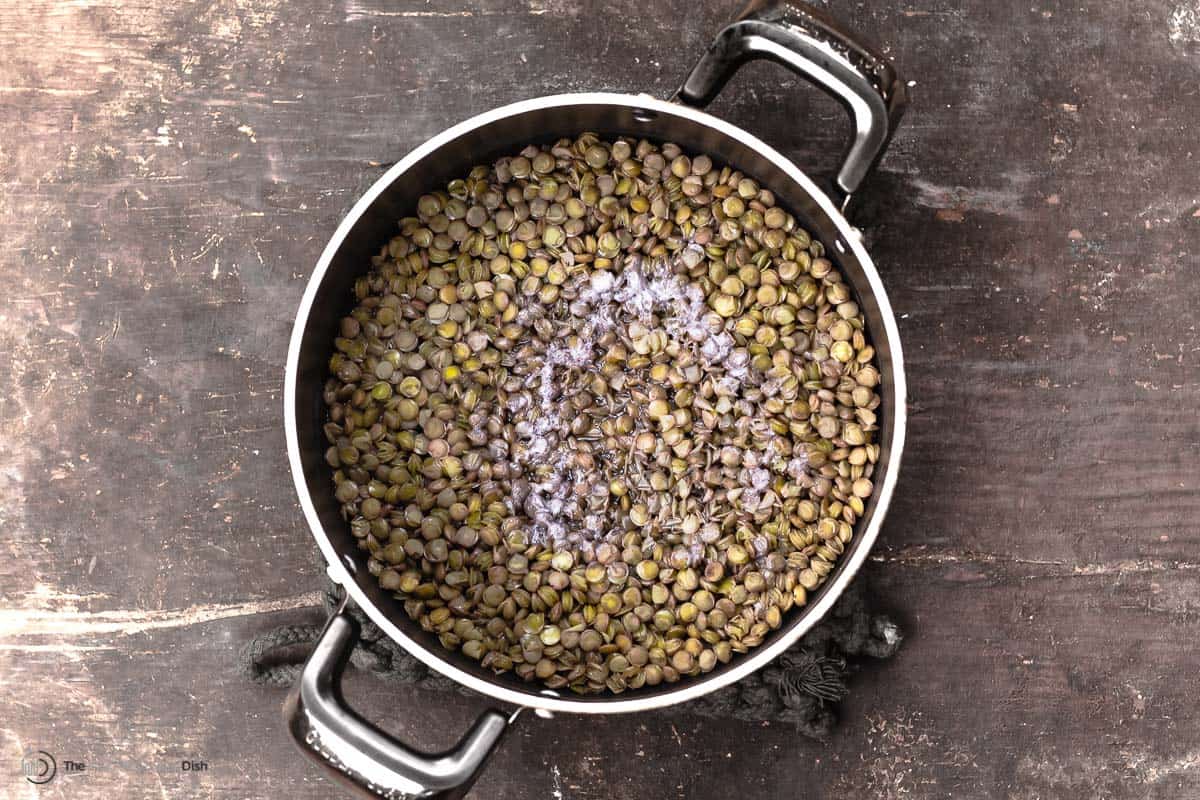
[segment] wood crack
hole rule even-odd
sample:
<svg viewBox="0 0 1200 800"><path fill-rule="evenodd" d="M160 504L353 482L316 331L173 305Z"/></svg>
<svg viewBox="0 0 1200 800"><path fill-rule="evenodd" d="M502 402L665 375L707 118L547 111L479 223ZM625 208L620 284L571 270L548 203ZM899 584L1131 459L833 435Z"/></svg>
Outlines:
<svg viewBox="0 0 1200 800"><path fill-rule="evenodd" d="M324 597L319 590L284 598L258 600L229 604L202 604L174 610L111 610L105 611L51 610L33 607L16 607L0 608L0 648L7 649L4 642L31 637L54 637L62 639L104 636L123 636L163 629L181 628L233 618L320 606Z"/></svg>
<svg viewBox="0 0 1200 800"><path fill-rule="evenodd" d="M1038 576L1049 575L1066 577L1158 573L1178 571L1200 571L1200 563L1166 559L1124 559L1105 562L1079 563L1047 559L1030 559L1011 556L965 551L933 551L922 548L912 548L903 550L875 552L868 559L874 563L922 566L942 566L960 564L979 566L1008 566L1040 568Z"/></svg>

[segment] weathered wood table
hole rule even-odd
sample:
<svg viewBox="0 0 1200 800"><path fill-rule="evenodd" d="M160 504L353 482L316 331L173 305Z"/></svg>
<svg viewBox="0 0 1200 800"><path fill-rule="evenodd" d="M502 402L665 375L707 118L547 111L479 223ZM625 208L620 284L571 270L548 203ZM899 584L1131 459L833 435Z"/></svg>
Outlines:
<svg viewBox="0 0 1200 800"><path fill-rule="evenodd" d="M280 692L247 685L232 672L237 646L252 634L284 621L316 621L320 576L288 475L280 410L286 343L306 277L342 213L386 165L446 126L487 108L533 95L597 88L667 95L735 6L731 3L531 0L114 2L37 0L0 6L0 527L0 796L326 798L335 792L288 743L279 719ZM898 312L910 370L911 436L897 499L868 572L874 588L911 634L900 657L858 675L835 740L820 747L784 726L701 719L683 708L628 718L529 720L518 727L476 789L475 798L1191 798L1200 796L1200 414L1200 8L1195 0L1087 3L908 0L898 3L831 2L834 12L887 47L914 83L914 103L860 215ZM758 65L743 71L714 107L822 176L830 174L845 135L841 111L779 69ZM357 675L348 692L390 728L433 745L448 745L479 707L461 695L425 696ZM40 789L21 778L21 755L41 748L57 757L59 776Z"/></svg>

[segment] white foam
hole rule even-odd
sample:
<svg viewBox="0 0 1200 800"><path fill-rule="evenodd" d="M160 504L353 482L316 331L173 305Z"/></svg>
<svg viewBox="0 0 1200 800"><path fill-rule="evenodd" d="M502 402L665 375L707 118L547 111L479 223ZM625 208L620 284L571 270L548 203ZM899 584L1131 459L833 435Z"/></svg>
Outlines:
<svg viewBox="0 0 1200 800"><path fill-rule="evenodd" d="M526 446L518 449L513 465L520 474L541 471L544 477L529 484L529 494L521 506L530 519L531 543L560 545L603 541L615 532L604 530L604 516L586 512L588 496L607 494L607 484L577 467L567 437L570 419L565 417L557 388L564 384L563 372L574 369L586 374L600 369L597 341L609 332L635 321L650 327L655 316L671 342L693 353L702 367L715 373L723 391L735 397L750 374L750 356L724 327L726 322L709 309L702 289L674 269L684 252L705 252L698 244L689 241L674 259L646 259L636 253L626 258L620 272L597 270L573 283L575 298L567 309L578 322L573 333L579 338L555 340L545 351L543 362L529 374L525 393L515 393L506 404L512 415L527 411L531 400L536 402L531 424L518 426L517 435ZM742 509L753 514L770 482L769 471L758 468L759 459L751 452L745 464L751 476L742 496ZM542 304L534 300L519 310L516 322L527 327L547 314ZM689 549L689 561L702 558L704 545L697 543Z"/></svg>
<svg viewBox="0 0 1200 800"><path fill-rule="evenodd" d="M799 481L808 475L808 459L807 450L801 449L794 452L793 457L786 463L786 472L789 477L795 481Z"/></svg>

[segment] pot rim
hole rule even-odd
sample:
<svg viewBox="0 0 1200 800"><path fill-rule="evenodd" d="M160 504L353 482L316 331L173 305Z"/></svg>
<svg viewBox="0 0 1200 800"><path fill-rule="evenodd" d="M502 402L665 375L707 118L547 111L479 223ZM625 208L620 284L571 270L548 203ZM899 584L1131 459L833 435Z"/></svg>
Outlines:
<svg viewBox="0 0 1200 800"><path fill-rule="evenodd" d="M538 97L491 109L450 127L421 144L383 174L345 215L324 249L308 282L299 308L289 345L283 397L286 437L290 467L305 519L328 565L327 572L380 629L427 666L469 688L496 700L543 711L594 714L622 713L648 710L682 703L735 683L773 660L791 646L825 616L864 563L881 528L897 482L906 429L906 382L898 327L882 282L861 240L861 233L848 221L834 203L797 165L760 139L737 126L692 107L647 96L607 92L583 92ZM859 262L878 306L893 363L893 391L896 407L887 471L878 491L875 512L866 528L856 533L860 544L835 570L833 578L796 624L776 641L743 654L736 662L693 684L662 693L597 700L578 700L545 688L535 695L509 688L464 671L407 636L379 607L369 600L348 565L325 532L305 482L296 415L297 376L304 333L316 295L331 262L358 220L399 176L449 142L466 133L505 118L540 109L569 107L577 105L612 105L690 119L707 126L754 149L796 182L831 220L840 236L834 246L852 251Z"/></svg>

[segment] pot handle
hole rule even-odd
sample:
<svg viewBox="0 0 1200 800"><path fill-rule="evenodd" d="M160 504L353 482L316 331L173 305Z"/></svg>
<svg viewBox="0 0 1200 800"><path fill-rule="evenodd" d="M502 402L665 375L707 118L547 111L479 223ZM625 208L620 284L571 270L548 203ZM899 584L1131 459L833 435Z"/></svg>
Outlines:
<svg viewBox="0 0 1200 800"><path fill-rule="evenodd" d="M410 749L354 712L347 704L341 692L341 678L358 638L358 624L348 613L345 598L329 620L284 705L284 718L291 735L303 753L362 797L413 800L457 800L467 793L516 714L509 716L493 708L483 713L466 735L448 752L427 755Z"/></svg>
<svg viewBox="0 0 1200 800"><path fill-rule="evenodd" d="M907 92L893 65L877 48L862 41L823 12L799 0L753 0L736 19L721 30L676 93L676 99L694 107L706 107L743 63L761 58L776 61L817 86L843 104L854 122L854 135L836 179L836 187L844 197L842 207L882 156L907 104Z"/></svg>

